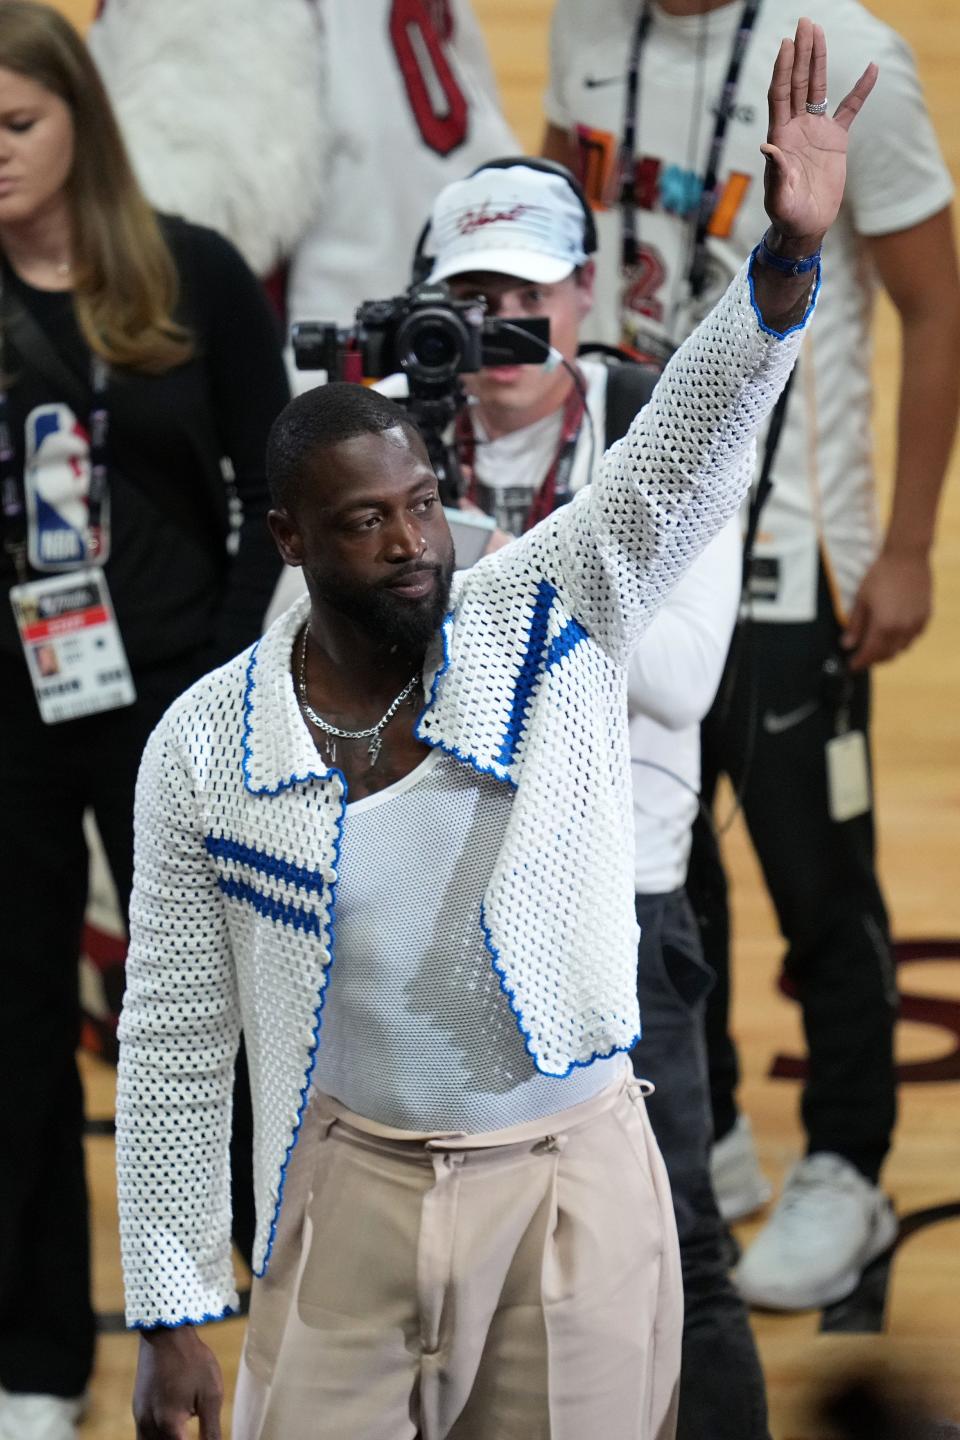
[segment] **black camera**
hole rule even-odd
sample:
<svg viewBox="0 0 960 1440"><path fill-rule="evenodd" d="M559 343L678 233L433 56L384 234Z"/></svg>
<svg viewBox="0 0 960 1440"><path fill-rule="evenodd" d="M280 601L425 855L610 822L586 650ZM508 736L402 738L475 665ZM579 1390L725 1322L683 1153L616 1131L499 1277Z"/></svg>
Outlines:
<svg viewBox="0 0 960 1440"><path fill-rule="evenodd" d="M445 283L414 285L407 294L386 300L367 301L357 309L355 324L347 329L319 322L304 322L293 326L292 341L297 368L326 371L329 379L377 379L399 371L407 376L412 394L439 395L452 389L458 376L495 365L543 364L549 356L549 320L543 319L502 321L486 315L482 300L454 300Z"/></svg>
<svg viewBox="0 0 960 1440"><path fill-rule="evenodd" d="M325 370L329 381L377 379L400 371L407 377L408 395L402 403L421 432L438 478L443 503L455 504L466 488L450 427L467 398L458 376L498 365L543 364L556 358L550 350L549 319L504 320L487 316L483 299L456 300L443 282L415 284L406 294L387 300L367 301L358 307L354 325L346 328L323 322L303 322L293 326L292 341L296 366L304 370Z"/></svg>

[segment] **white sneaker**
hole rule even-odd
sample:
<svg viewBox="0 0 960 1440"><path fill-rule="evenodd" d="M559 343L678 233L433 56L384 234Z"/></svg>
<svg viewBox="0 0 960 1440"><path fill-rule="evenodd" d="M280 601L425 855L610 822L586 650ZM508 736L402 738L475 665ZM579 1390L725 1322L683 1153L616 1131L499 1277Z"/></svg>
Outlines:
<svg viewBox="0 0 960 1440"><path fill-rule="evenodd" d="M760 1168L749 1121L745 1115L739 1115L732 1130L712 1147L710 1159L711 1181L721 1216L727 1224L742 1219L759 1209L769 1201L773 1190Z"/></svg>
<svg viewBox="0 0 960 1440"><path fill-rule="evenodd" d="M856 1288L864 1268L895 1241L898 1226L891 1203L879 1188L866 1180L851 1164L836 1154L821 1152L801 1160L788 1175L783 1194L771 1216L732 1274L734 1283L747 1304L782 1310L817 1309L846 1297Z"/></svg>
<svg viewBox="0 0 960 1440"><path fill-rule="evenodd" d="M77 1434L76 1427L84 1411L84 1398L69 1399L39 1394L14 1394L4 1391L0 1403L0 1440L76 1440Z"/></svg>

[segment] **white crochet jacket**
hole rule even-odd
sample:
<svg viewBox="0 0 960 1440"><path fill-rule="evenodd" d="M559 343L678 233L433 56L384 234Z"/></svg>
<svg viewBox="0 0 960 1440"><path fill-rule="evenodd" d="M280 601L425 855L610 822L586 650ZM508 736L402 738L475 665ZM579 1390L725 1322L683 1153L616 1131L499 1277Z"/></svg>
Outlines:
<svg viewBox="0 0 960 1440"><path fill-rule="evenodd" d="M600 479L526 536L459 576L429 677L429 700L418 725L422 739L516 788L511 817L485 899L483 922L493 965L538 1070L556 1076L633 1044L637 1036L630 768L624 667L631 648L676 577L736 510L753 476L755 435L794 363L799 335L776 336L758 322L745 269L715 311L675 356L652 401L605 459ZM231 1266L228 1143L233 1065L241 1024L248 1049L255 1113L256 1271L267 1267L289 1160L308 1093L327 984L336 984L336 880L346 792L340 771L325 769L298 711L290 673L291 645L309 604L303 600L283 614L254 648L204 678L172 706L147 745L137 792L136 863L117 1111L120 1216L129 1324L147 1326L217 1318L236 1304Z"/></svg>

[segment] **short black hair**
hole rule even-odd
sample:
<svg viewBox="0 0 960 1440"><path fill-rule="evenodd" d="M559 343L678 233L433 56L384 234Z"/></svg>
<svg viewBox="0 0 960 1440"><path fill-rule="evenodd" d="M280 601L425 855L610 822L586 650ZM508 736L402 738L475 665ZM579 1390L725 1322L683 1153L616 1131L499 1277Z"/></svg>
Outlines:
<svg viewBox="0 0 960 1440"><path fill-rule="evenodd" d="M268 437L266 455L266 474L272 502L275 507L290 509L295 503L301 489L305 468L317 452L365 434L377 434L401 426L419 437L419 432L402 406L377 391L351 382L333 382L312 389L290 401L274 422Z"/></svg>

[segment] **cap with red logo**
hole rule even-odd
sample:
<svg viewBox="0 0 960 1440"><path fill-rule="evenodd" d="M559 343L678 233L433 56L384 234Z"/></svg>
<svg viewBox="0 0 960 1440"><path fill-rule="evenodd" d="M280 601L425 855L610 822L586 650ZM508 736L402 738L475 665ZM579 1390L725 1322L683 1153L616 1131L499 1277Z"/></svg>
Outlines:
<svg viewBox="0 0 960 1440"><path fill-rule="evenodd" d="M563 177L519 165L508 168L483 169L466 179L449 184L437 198L432 212L428 246L435 259L429 279L435 282L468 272L494 272L544 284L557 283L586 261L583 207Z"/></svg>

